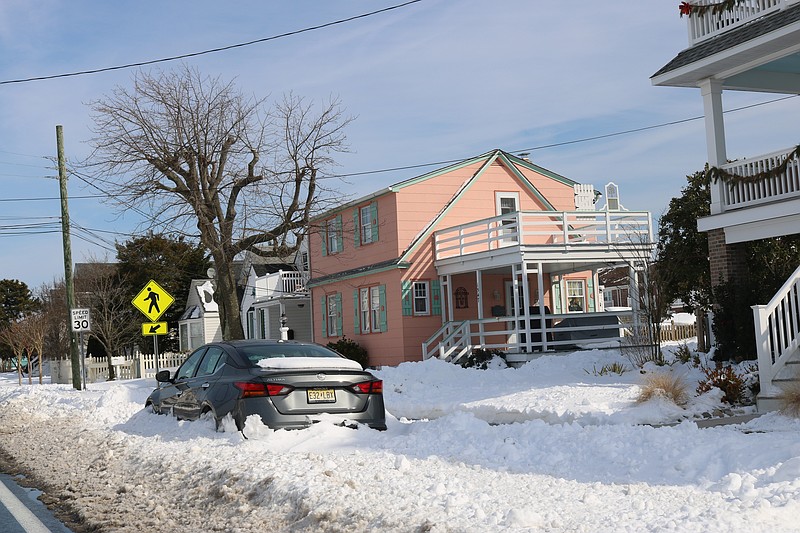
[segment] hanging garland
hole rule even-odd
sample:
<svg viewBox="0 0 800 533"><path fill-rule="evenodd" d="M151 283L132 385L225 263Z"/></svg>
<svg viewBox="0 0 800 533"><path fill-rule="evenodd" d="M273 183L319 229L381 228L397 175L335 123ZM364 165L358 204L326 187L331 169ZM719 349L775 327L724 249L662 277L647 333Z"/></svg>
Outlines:
<svg viewBox="0 0 800 533"><path fill-rule="evenodd" d="M744 2L746 0L725 0L715 3L700 5L684 1L680 3L679 7L681 18L685 15L690 16L702 16L709 12L713 14L718 14L726 11L730 11L737 5Z"/></svg>
<svg viewBox="0 0 800 533"><path fill-rule="evenodd" d="M777 177L785 173L787 166L794 160L800 158L800 144L793 151L789 153L779 165L769 170L760 172L749 176L743 176L729 172L717 167L711 167L706 170L706 177L711 179L715 183L719 180L732 185L744 183L754 183L765 179Z"/></svg>

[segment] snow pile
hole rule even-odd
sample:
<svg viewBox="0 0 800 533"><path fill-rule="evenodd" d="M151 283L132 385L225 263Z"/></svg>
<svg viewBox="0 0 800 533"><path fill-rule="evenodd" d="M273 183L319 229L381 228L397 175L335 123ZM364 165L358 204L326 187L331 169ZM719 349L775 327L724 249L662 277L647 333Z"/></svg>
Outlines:
<svg viewBox="0 0 800 533"><path fill-rule="evenodd" d="M249 418L243 435L235 431L216 432L211 421L184 422L146 412L142 406L155 381L140 380L92 385L87 392L56 385L16 387L15 381L0 388L0 447L47 484L47 493L71 504L90 523L108 531L430 531L434 532L533 531L707 531L711 532L796 531L800 503L800 422L771 413L744 424L700 429L691 419L720 406L718 393L692 399L684 410L660 399L636 405L643 377L612 349L542 357L518 369L469 370L438 361L405 364L375 372L384 382L388 431L351 430L323 421L303 431L271 431ZM687 364L646 370L678 372L695 385L702 373ZM601 371L616 362L630 369L621 375ZM677 422L672 426L639 425Z"/></svg>

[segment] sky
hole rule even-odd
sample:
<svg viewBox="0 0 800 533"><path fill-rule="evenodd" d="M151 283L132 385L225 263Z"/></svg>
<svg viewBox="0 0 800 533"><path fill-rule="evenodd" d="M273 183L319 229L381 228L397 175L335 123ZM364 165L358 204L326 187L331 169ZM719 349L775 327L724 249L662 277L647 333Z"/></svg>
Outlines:
<svg viewBox="0 0 800 533"><path fill-rule="evenodd" d="M346 131L350 152L339 157L333 174L350 176L334 183L343 193L357 197L456 161L498 148L514 153L528 152L532 162L576 181L601 189L609 180L617 183L624 208L650 211L657 219L685 184L685 176L703 168L707 158L699 89L652 87L649 77L687 46L686 20L679 17L677 0L563 3L522 0L478 1L421 0L399 8L328 27L182 60L204 74L234 81L242 92L277 100L290 91L316 103L336 96L354 120ZM159 59L282 35L398 5L403 1L301 0L290 2L241 1L233 9L219 10L219 3L206 0L144 1L132 3L53 0L3 0L0 9L0 279L18 279L35 288L64 276L57 175L52 161L56 154L56 124L63 125L66 157L69 165L87 158L93 122L88 104L109 94L116 87L130 87L135 69L127 68L86 75L17 83L2 82L104 68ZM753 156L797 145L787 116L797 112L800 102L795 98L748 108L781 95L724 93L728 151L731 157ZM72 176L69 183L73 262L114 257L114 241L125 241L144 229L136 213L116 211L101 199L96 188ZM173 60L141 68L169 70L180 65Z"/></svg>
<svg viewBox="0 0 800 533"><path fill-rule="evenodd" d="M649 362L640 373L616 349L543 356L519 368L466 369L434 359L374 371L384 382L387 431L342 428L324 416L308 430L272 431L250 416L242 436L229 421L223 421L224 432L216 432L212 420L188 422L150 412L142 405L155 384L153 378L90 384L85 392L47 383L17 386L16 374L0 374L0 447L26 469L29 483L46 480L50 501L70 502L74 516L83 516L97 529L121 532L160 531L364 531L453 533L482 532L705 532L709 533L796 532L800 499L800 420L772 412L744 423L701 429L698 419L726 410L719 388L697 395L695 389L703 374L698 365L676 363L672 355L679 343L666 346L668 366L658 367ZM645 402L636 401L649 377L668 373L685 381L689 402L682 408L657 395ZM600 372L614 364L627 368L622 374ZM734 368L752 382L746 363ZM751 408L728 409L728 414L751 413ZM705 354L697 355L702 365L710 364Z"/></svg>

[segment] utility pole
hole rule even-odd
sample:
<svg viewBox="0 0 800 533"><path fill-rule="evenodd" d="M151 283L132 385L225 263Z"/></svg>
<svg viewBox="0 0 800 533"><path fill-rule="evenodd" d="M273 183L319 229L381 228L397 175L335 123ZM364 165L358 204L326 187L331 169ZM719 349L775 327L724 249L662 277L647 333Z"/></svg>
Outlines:
<svg viewBox="0 0 800 533"><path fill-rule="evenodd" d="M75 300L72 269L69 216L68 208L67 179L65 160L63 146L63 134L61 125L57 125L56 130L61 209L62 236L63 246L66 296L67 300L67 324L71 324L72 319L71 311L75 306ZM81 364L76 337L71 327L67 327L70 337L70 353L73 387L77 390L81 390Z"/></svg>

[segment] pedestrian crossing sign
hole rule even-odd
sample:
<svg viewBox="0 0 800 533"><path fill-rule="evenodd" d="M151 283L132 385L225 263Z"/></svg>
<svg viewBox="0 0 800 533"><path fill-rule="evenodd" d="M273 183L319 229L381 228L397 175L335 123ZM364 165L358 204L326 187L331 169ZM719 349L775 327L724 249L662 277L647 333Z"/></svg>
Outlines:
<svg viewBox="0 0 800 533"><path fill-rule="evenodd" d="M174 297L172 296L157 283L151 279L132 301L133 305L148 318L150 322L156 322L167 309L174 301Z"/></svg>

